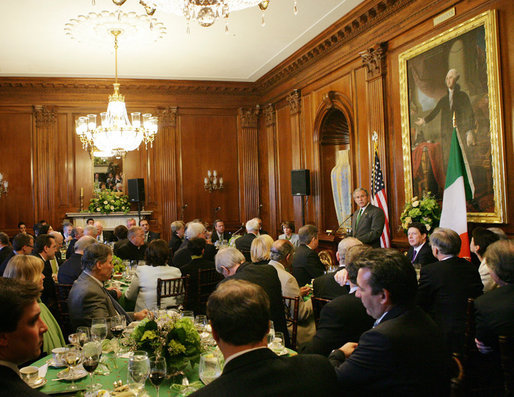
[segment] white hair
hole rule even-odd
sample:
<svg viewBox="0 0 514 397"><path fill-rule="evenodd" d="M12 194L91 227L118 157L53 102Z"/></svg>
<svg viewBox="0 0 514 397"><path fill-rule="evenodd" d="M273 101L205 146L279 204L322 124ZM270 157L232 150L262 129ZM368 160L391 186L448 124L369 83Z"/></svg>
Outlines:
<svg viewBox="0 0 514 397"><path fill-rule="evenodd" d="M255 232L259 231L260 226L259 225L258 218L254 218L246 222L246 225L245 225L247 232Z"/></svg>
<svg viewBox="0 0 514 397"><path fill-rule="evenodd" d="M229 269L236 265L241 264L245 259L244 255L240 251L233 247L226 247L228 248L223 248L219 250L215 257L215 263L216 269L218 273L223 274L222 267Z"/></svg>
<svg viewBox="0 0 514 397"><path fill-rule="evenodd" d="M186 229L185 234L186 239L191 240L191 239L199 236L200 234L205 232L206 230L204 225L200 223L196 222L192 222L188 224Z"/></svg>

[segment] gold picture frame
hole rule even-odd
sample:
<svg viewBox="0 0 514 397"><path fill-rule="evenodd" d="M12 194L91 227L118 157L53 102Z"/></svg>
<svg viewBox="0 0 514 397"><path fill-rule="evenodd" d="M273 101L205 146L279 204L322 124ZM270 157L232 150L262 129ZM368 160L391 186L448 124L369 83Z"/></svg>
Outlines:
<svg viewBox="0 0 514 397"><path fill-rule="evenodd" d="M423 191L432 191L438 198L442 198L452 129L451 118L455 114L457 126L475 185L475 198L468 202L468 221L484 223L507 223L504 169L504 155L502 107L499 76L497 19L495 10L489 10L401 53L399 57L401 118L403 162L405 182L405 200L409 201L414 196L421 196Z"/></svg>

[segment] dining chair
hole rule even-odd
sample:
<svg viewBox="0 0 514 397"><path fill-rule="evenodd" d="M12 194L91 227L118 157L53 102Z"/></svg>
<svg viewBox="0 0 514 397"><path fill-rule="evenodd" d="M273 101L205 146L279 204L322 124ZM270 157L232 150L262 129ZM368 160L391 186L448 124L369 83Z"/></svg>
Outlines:
<svg viewBox="0 0 514 397"><path fill-rule="evenodd" d="M331 301L329 299L314 297L316 296L312 296L311 299L313 308L313 312L315 323L316 329L318 326L321 311L325 304L326 304Z"/></svg>
<svg viewBox="0 0 514 397"><path fill-rule="evenodd" d="M187 305L188 292L189 282L189 275L185 275L187 276L177 278L169 279L165 279L157 278L157 307L161 310L161 301L163 298L174 297L176 298L177 302L179 302L182 296L182 303L185 308Z"/></svg>
<svg viewBox="0 0 514 397"><path fill-rule="evenodd" d="M208 299L210 295L216 288L218 284L223 278L221 274L217 272L215 268L209 269L198 269L198 305L199 309L203 309L203 313L205 313L206 305Z"/></svg>
<svg viewBox="0 0 514 397"><path fill-rule="evenodd" d="M68 306L68 297L71 290L73 284L67 284L55 283L55 287L57 302L57 307L60 317L60 323L61 329L65 338L71 333L73 332L71 324Z"/></svg>
<svg viewBox="0 0 514 397"><path fill-rule="evenodd" d="M298 324L299 302L300 296L293 297L289 297L283 296L284 307L287 326L290 333L290 341L291 349L296 350Z"/></svg>

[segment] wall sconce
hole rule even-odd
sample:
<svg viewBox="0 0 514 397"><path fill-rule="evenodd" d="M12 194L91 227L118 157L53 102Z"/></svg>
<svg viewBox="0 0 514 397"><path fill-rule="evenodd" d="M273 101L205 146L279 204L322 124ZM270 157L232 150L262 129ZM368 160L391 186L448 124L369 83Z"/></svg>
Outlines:
<svg viewBox="0 0 514 397"><path fill-rule="evenodd" d="M0 197L5 194L6 195L8 191L8 184L7 180L4 179L2 174L0 172Z"/></svg>
<svg viewBox="0 0 514 397"><path fill-rule="evenodd" d="M212 170L208 170L207 173L207 177L204 178L204 188L210 193L217 190L222 190L223 188L223 178L221 177L218 178L218 175L216 170L210 171Z"/></svg>

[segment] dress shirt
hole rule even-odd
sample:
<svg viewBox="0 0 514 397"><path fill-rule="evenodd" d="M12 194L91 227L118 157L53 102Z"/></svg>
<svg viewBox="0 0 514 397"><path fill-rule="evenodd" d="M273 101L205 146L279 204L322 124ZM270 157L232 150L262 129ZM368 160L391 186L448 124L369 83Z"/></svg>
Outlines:
<svg viewBox="0 0 514 397"><path fill-rule="evenodd" d="M380 324L380 323L385 316L387 315L388 311L384 312L382 316L378 319L377 319L373 325L373 328Z"/></svg>
<svg viewBox="0 0 514 397"><path fill-rule="evenodd" d="M426 242L423 242L422 244L416 247L413 247L414 251L413 258L412 256L412 261L410 262L414 262L419 252L423 246Z"/></svg>
<svg viewBox="0 0 514 397"><path fill-rule="evenodd" d="M236 353L228 357L225 361L224 366L230 361L233 359L242 355L249 352L260 349L267 349L267 346L259 346L259 347L247 349Z"/></svg>

